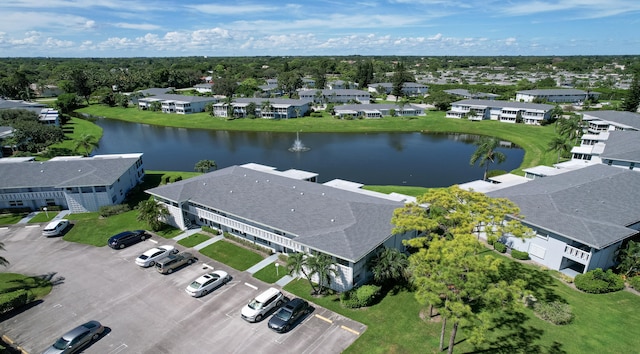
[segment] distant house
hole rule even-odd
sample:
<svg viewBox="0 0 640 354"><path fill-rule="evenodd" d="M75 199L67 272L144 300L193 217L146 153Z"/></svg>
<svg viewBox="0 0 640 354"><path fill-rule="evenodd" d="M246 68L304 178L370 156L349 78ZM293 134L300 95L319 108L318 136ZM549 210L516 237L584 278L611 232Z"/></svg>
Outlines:
<svg viewBox="0 0 640 354"><path fill-rule="evenodd" d="M39 114L42 110L49 107L45 104L35 102L31 102L20 100L7 100L0 98L0 110L7 109L25 109L33 112Z"/></svg>
<svg viewBox="0 0 640 354"><path fill-rule="evenodd" d="M500 95L490 93L478 92L471 92L466 89L451 89L443 91L452 95L459 96L465 99L478 99L495 100Z"/></svg>
<svg viewBox="0 0 640 354"><path fill-rule="evenodd" d="M220 98L218 97L208 97L192 96L173 94L160 93L157 91L147 91L154 95L137 98L137 104L139 109L146 110L150 109L154 101L155 102L159 102L163 113L188 114L202 112L204 112L207 104L219 102Z"/></svg>
<svg viewBox="0 0 640 354"><path fill-rule="evenodd" d="M516 91L516 101L523 102L532 102L536 100L541 100L556 103L574 103L583 102L590 99L596 101L601 93L590 91L586 91L575 89L537 89L533 90Z"/></svg>
<svg viewBox="0 0 640 354"><path fill-rule="evenodd" d="M424 109L416 105L408 104L403 106L395 104L351 104L349 105L342 105L334 107L335 116L342 118L348 117L357 118L381 118L385 116L391 116L392 110L395 116L421 116L425 115Z"/></svg>
<svg viewBox="0 0 640 354"><path fill-rule="evenodd" d="M233 166L145 191L169 209L170 214L165 222L183 230L192 224L208 226L283 254L302 253L310 255L324 254L330 256L336 264L337 275L331 275L330 287L340 292L368 282L372 275L368 268L368 261L383 247L405 250L402 240L415 237L417 233L394 234L390 221L394 211L408 202L414 202L416 198L395 194L384 194L360 189L361 184L340 180L335 180L322 184L312 182L318 174L297 170L277 171L271 167L254 164Z"/></svg>
<svg viewBox="0 0 640 354"><path fill-rule="evenodd" d="M416 96L425 96L428 92L428 86L419 83L409 82L405 82L402 87L402 91L404 95L413 97ZM393 90L393 83L385 82L387 83L376 83L368 85L368 92L373 93L381 93L380 90L383 90L385 94L391 94Z"/></svg>
<svg viewBox="0 0 640 354"><path fill-rule="evenodd" d="M317 103L339 103L358 102L366 104L370 103L371 97L370 93L365 91L352 89L324 89L322 90L310 90L300 91L299 94L300 99L311 101Z"/></svg>
<svg viewBox="0 0 640 354"><path fill-rule="evenodd" d="M56 97L65 92L57 86L55 85L39 85L34 83L29 85L30 89L39 97L45 98L48 97Z"/></svg>
<svg viewBox="0 0 640 354"><path fill-rule="evenodd" d="M202 84L198 84L194 85L194 88L197 92L205 94L206 93L213 93L213 84L211 83L200 83Z"/></svg>
<svg viewBox="0 0 640 354"><path fill-rule="evenodd" d="M0 168L3 176L0 180L0 209L17 208L36 210L49 206L59 206L74 213L81 212L97 212L101 206L119 204L123 202L128 192L142 181L145 175L142 159L142 152L133 154L97 155L90 157L71 156L57 157L47 161L38 162L30 158L6 158L0 159Z"/></svg>
<svg viewBox="0 0 640 354"><path fill-rule="evenodd" d="M523 124L540 125L543 120L550 119L551 115L551 110L555 107L550 105L496 100L487 100L468 99L454 102L453 101L451 110L447 111L445 117L450 118L465 118L471 120L483 120L487 119L510 123L515 123L521 117Z"/></svg>
<svg viewBox="0 0 640 354"><path fill-rule="evenodd" d="M637 236L640 229L640 173L603 164L592 164L579 169L535 179L528 182L486 193L492 197L506 198L517 204L523 217L520 221L534 230L537 236L523 241L512 237L506 237L500 241L515 249L527 252L532 260L551 269L558 270L572 276L597 268L608 269L616 264L616 253L626 240Z"/></svg>
<svg viewBox="0 0 640 354"><path fill-rule="evenodd" d="M613 165L615 160L611 154L614 147L607 149L606 148L610 141L611 133L624 132L640 132L640 114L631 112L617 111L588 111L582 113L584 122L586 123L587 131L581 138L581 142L580 146L573 147L571 151L573 160L593 160L596 162L603 162L601 159L606 149L610 158L608 159ZM639 147L631 137L627 139L631 139L628 143L624 143L624 148L633 150ZM615 134L615 139L623 139L621 134ZM637 136L640 142L640 134L630 134L629 137ZM626 166L633 161L630 160L623 164ZM614 144L619 144L615 141ZM616 152L615 156L619 155Z"/></svg>
<svg viewBox="0 0 640 354"><path fill-rule="evenodd" d="M234 117L241 118L247 117L250 113L247 109L252 102L255 106L255 110L254 115L259 118L278 119L298 118L303 116L309 111L311 102L310 100L298 99L300 100L271 98L267 99L263 98L236 98L229 104L225 102L220 102L213 105L213 115L217 117L228 117L231 113Z"/></svg>
<svg viewBox="0 0 640 354"><path fill-rule="evenodd" d="M61 122L60 123L59 111L48 108L45 108L40 111L39 116L39 120L42 124L47 125L49 125L60 126Z"/></svg>
<svg viewBox="0 0 640 354"><path fill-rule="evenodd" d="M11 145L6 145L4 141L3 140L13 136L13 132L14 130L12 127L8 126L0 126L0 158L4 156L6 154L10 155L12 151L12 149ZM7 152L5 153L5 149Z"/></svg>

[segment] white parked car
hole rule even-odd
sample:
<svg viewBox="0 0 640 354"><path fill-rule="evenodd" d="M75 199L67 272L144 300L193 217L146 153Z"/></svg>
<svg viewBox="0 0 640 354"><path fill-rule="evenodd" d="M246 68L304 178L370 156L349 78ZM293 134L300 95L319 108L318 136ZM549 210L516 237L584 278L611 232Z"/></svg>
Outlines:
<svg viewBox="0 0 640 354"><path fill-rule="evenodd" d="M185 290L188 294L194 297L198 297L203 296L218 287L226 283L231 279L227 272L221 270L217 270L210 273L205 274L201 276L191 283Z"/></svg>
<svg viewBox="0 0 640 354"><path fill-rule="evenodd" d="M42 232L42 235L47 237L56 236L60 235L69 225L69 221L66 219L60 219L58 220L52 221L46 225Z"/></svg>
<svg viewBox="0 0 640 354"><path fill-rule="evenodd" d="M178 253L177 249L170 245L166 245L162 246L156 247L148 250L136 258L135 263L142 267L150 267L155 265L156 261L163 259L169 255Z"/></svg>
<svg viewBox="0 0 640 354"><path fill-rule="evenodd" d="M280 307L285 300L284 294L278 289L271 287L255 297L241 310L241 317L249 322L258 322L268 315L271 310L277 307Z"/></svg>

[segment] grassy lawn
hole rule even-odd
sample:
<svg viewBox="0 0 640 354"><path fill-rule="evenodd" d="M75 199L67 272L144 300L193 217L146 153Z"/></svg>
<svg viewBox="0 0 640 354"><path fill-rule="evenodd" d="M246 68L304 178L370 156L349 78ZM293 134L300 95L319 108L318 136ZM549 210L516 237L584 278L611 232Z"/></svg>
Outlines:
<svg viewBox="0 0 640 354"><path fill-rule="evenodd" d="M551 165L556 162L557 153L547 151L547 146L555 135L553 126L530 126L522 124L511 124L494 121L475 122L459 119L444 118L445 112L437 111L428 111L426 117L387 117L379 119L351 120L341 120L330 117L315 118L307 117L283 120L257 119L245 119L227 120L211 116L206 113L191 114L187 117L139 110L134 108L127 109L97 105L92 105L78 110L78 112L132 122L165 126L204 129L238 131L309 132L324 132L328 133L345 132L395 132L460 133L479 135L494 136L507 141L511 141L525 150L525 154L522 165L516 172L521 173L521 169L541 165Z"/></svg>
<svg viewBox="0 0 640 354"><path fill-rule="evenodd" d="M210 237L206 235L199 233L197 233L178 241L177 243L188 248L189 248L193 247L210 239Z"/></svg>
<svg viewBox="0 0 640 354"><path fill-rule="evenodd" d="M50 211L46 213L44 212L37 213L35 217L34 217L29 220L29 223L39 223L48 222L52 220L58 213L58 211Z"/></svg>
<svg viewBox="0 0 640 354"><path fill-rule="evenodd" d="M424 194L429 191L430 188L425 187L409 186L391 186L369 185L364 185L362 189L374 191L386 194L389 194L393 192L397 193L416 197Z"/></svg>
<svg viewBox="0 0 640 354"><path fill-rule="evenodd" d="M4 225L15 224L28 215L28 213L10 213L8 214L0 214L0 225Z"/></svg>
<svg viewBox="0 0 640 354"><path fill-rule="evenodd" d="M200 250L200 253L208 257L225 264L239 271L244 271L262 260L263 256L224 240L220 240Z"/></svg>
<svg viewBox="0 0 640 354"><path fill-rule="evenodd" d="M49 150L59 155L80 154L84 154L84 151L80 151L76 152L74 146L77 139L84 134L94 135L98 139L102 138L103 132L101 127L91 122L91 121L78 118L71 118L67 124L63 125L63 130L68 131L65 135L65 139L61 142L50 146Z"/></svg>
<svg viewBox="0 0 640 354"><path fill-rule="evenodd" d="M640 313L634 309L640 308L640 296L624 291L609 294L597 295L582 293L553 277L553 272L540 270L536 267L525 265L520 270L532 276L531 283L536 290L538 299L558 299L571 305L575 318L571 325L557 326L538 319L530 309L524 309L524 316L502 316L503 326L489 329L486 335L488 341L479 348L475 348L466 341L468 334L463 328L458 334L455 352L482 352L571 353L634 353L640 345L640 337L630 334L640 332ZM402 289L388 294L378 303L368 308L355 310L342 308L336 295L317 298L310 296L311 289L306 279L299 279L285 286L286 290L336 312L365 324L368 328L355 343L348 348L344 353L437 353L441 323L422 320L419 315L422 306L416 301L412 292ZM447 341L450 329L447 329Z"/></svg>
<svg viewBox="0 0 640 354"><path fill-rule="evenodd" d="M287 274L286 267L280 266L276 267L275 264L277 263L272 263L257 272L253 274L254 277L267 283L273 284L274 283Z"/></svg>
<svg viewBox="0 0 640 354"><path fill-rule="evenodd" d="M50 281L38 277L34 277L13 273L0 273L0 293L9 293L21 289L29 290L37 300L49 294L52 288L52 285Z"/></svg>

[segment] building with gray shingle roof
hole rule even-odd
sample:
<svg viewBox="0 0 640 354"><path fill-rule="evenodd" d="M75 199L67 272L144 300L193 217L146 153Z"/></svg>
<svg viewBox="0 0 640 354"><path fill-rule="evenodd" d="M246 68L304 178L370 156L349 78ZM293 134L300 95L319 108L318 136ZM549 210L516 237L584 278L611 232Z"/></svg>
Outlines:
<svg viewBox="0 0 640 354"><path fill-rule="evenodd" d="M334 115L342 118L346 117L359 118L381 118L384 116L392 116L392 112L394 116L421 116L425 115L424 109L416 105L408 104L402 106L398 104L347 104L347 105L334 106Z"/></svg>
<svg viewBox="0 0 640 354"><path fill-rule="evenodd" d="M97 155L89 158L77 157L59 157L46 161L27 161L23 159L3 158L0 167L0 209L9 208L28 208L32 210L39 210L43 207L56 205L74 212L97 211L102 206L122 203L129 191L144 179L144 171L141 152L136 154L106 155Z"/></svg>
<svg viewBox="0 0 640 354"><path fill-rule="evenodd" d="M601 93L590 91L585 91L577 89L536 89L532 90L516 91L516 101L528 102L532 102L536 100L540 100L557 103L572 103L583 102L590 99L597 100L600 94Z"/></svg>
<svg viewBox="0 0 640 354"><path fill-rule="evenodd" d="M471 92L466 89L452 89L448 90L444 90L444 92L457 96L460 96L466 99L484 99L493 100L500 96L499 95L491 93L477 92Z"/></svg>
<svg viewBox="0 0 640 354"><path fill-rule="evenodd" d="M402 201L385 195L339 188L294 178L299 173L288 175L244 166L229 167L186 180L151 189L147 192L166 205L171 214L167 222L181 229L192 223L207 225L246 239L282 253L300 252L311 253L319 252L333 256L341 273L332 280L332 287L337 290L345 290L367 281L366 261L382 246L402 248L401 240L409 235L393 235L391 220L394 210L405 205Z"/></svg>
<svg viewBox="0 0 640 354"><path fill-rule="evenodd" d="M637 235L640 228L640 173L626 169L618 168L601 164L595 164L580 169L538 179L522 184L487 193L491 197L507 198L517 204L523 217L522 222L536 231L536 237L522 241L518 239L508 238L504 240L512 248L527 252L533 260L555 270L566 271L573 274L585 272L597 268L609 268L615 264L615 254L624 241Z"/></svg>
<svg viewBox="0 0 640 354"><path fill-rule="evenodd" d="M524 124L540 125L542 121L551 118L551 110L555 107L547 104L542 104L519 102L495 100L466 99L454 102L453 101L451 110L447 111L445 117L450 118L466 118L470 120L483 120L487 119L510 123L516 123L519 116Z"/></svg>
<svg viewBox="0 0 640 354"><path fill-rule="evenodd" d="M318 103L346 103L352 101L367 104L371 101L371 96L369 92L355 89L323 89L321 90L303 90L298 92L300 99L306 100Z"/></svg>
<svg viewBox="0 0 640 354"><path fill-rule="evenodd" d="M613 131L608 133L609 137L606 142L604 149L600 155L603 164L607 164L612 166L621 167L632 170L640 168L640 132L634 131Z"/></svg>
<svg viewBox="0 0 640 354"><path fill-rule="evenodd" d="M582 112L583 120L589 123L589 131L593 133L598 133L602 131L623 130L640 130L640 114L632 112L622 111L605 110L601 111L588 111Z"/></svg>

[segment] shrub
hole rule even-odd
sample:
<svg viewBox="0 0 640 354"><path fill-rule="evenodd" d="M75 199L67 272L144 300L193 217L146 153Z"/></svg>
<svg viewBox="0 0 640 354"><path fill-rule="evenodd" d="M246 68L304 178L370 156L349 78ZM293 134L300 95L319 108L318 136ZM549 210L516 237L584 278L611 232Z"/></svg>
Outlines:
<svg viewBox="0 0 640 354"><path fill-rule="evenodd" d="M112 205L104 206L100 207L99 212L100 216L105 217L107 217L117 215L131 210L130 206L127 204L120 204L116 205Z"/></svg>
<svg viewBox="0 0 640 354"><path fill-rule="evenodd" d="M494 245L494 249L501 253L505 253L507 248L506 245L500 242L494 242L493 247Z"/></svg>
<svg viewBox="0 0 640 354"><path fill-rule="evenodd" d="M169 182L171 183L175 182L180 181L182 180L182 176L178 175L171 175L169 178Z"/></svg>
<svg viewBox="0 0 640 354"><path fill-rule="evenodd" d="M381 287L373 285L364 285L357 288L342 293L340 297L340 301L342 306L348 308L358 308L368 306L372 304L380 294Z"/></svg>
<svg viewBox="0 0 640 354"><path fill-rule="evenodd" d="M515 259L522 260L528 260L529 258L529 254L526 252L521 251L513 249L511 252L511 256Z"/></svg>
<svg viewBox="0 0 640 354"><path fill-rule="evenodd" d="M19 308L33 301L34 299L33 295L24 289L18 290L13 292L0 294L0 314L10 311L14 309Z"/></svg>
<svg viewBox="0 0 640 354"><path fill-rule="evenodd" d="M210 233L214 235L219 235L220 233L220 231L216 229L214 229L208 226L202 226L201 229L206 232Z"/></svg>
<svg viewBox="0 0 640 354"><path fill-rule="evenodd" d="M310 117L321 118L323 117L323 114L320 112L312 112L311 114L310 112Z"/></svg>
<svg viewBox="0 0 640 354"><path fill-rule="evenodd" d="M542 319L557 325L561 325L568 324L572 321L573 317L572 311L570 305L555 301L553 302L539 302L535 303L534 307L534 311L537 316Z"/></svg>
<svg viewBox="0 0 640 354"><path fill-rule="evenodd" d="M273 254L273 250L267 247L265 247L251 241L236 235L226 232L224 232L223 235L226 238L236 243L243 245L248 248L253 249L264 252L270 255Z"/></svg>
<svg viewBox="0 0 640 354"><path fill-rule="evenodd" d="M629 279L628 281L630 286L631 287L636 290L640 291L640 276L635 276L630 278Z"/></svg>
<svg viewBox="0 0 640 354"><path fill-rule="evenodd" d="M598 268L583 274L577 275L574 280L576 288L585 292L597 294L618 291L623 289L625 285L623 279L618 275L613 273L611 269L604 271L600 268Z"/></svg>

